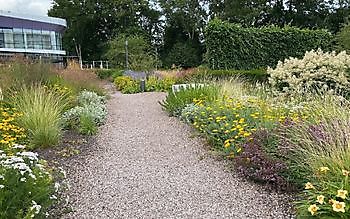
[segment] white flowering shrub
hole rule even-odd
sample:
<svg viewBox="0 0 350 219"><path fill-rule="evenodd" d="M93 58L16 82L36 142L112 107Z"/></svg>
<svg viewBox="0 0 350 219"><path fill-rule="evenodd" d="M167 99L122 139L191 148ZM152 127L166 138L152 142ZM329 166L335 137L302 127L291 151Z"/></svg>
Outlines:
<svg viewBox="0 0 350 219"><path fill-rule="evenodd" d="M91 118L97 126L98 125L102 125L104 122L106 118L107 114L107 110L105 105L103 104L90 104L82 106L77 106L71 109L64 113L62 117L63 123L67 127L74 127L80 124L80 118L83 116L87 116Z"/></svg>
<svg viewBox="0 0 350 219"><path fill-rule="evenodd" d="M105 97L99 96L96 93L88 91L83 91L77 96L77 101L79 105L69 110L62 115L62 119L63 125L67 128L78 128L78 130L86 130L87 127L80 127L87 123L81 124L82 118L87 118L91 121L89 124L89 129L95 129L95 127L91 127L91 125L99 126L104 123L107 115L107 110L105 102L106 102Z"/></svg>
<svg viewBox="0 0 350 219"><path fill-rule="evenodd" d="M339 94L348 95L350 92L350 77L349 73L350 67L350 55L347 55L345 51L338 54L334 52L324 52L320 50L306 52L306 53L303 59L291 58L287 59L283 62L280 61L275 69L268 68L268 72L271 76L269 81L276 91L293 95L294 94L302 93L307 90L321 90L332 91Z"/></svg>
<svg viewBox="0 0 350 219"><path fill-rule="evenodd" d="M196 111L200 108L199 107L193 103L189 104L188 104L182 109L180 117L181 120L189 124L192 124L193 122Z"/></svg>
<svg viewBox="0 0 350 219"><path fill-rule="evenodd" d="M44 217L49 206L56 200L55 191L56 190L52 175L48 172L42 163L38 158L36 153L30 152L15 152L14 155L8 155L4 152L0 150L0 218L40 218Z"/></svg>
<svg viewBox="0 0 350 219"><path fill-rule="evenodd" d="M85 90L80 93L77 98L78 104L82 106L92 104L102 104L106 101L104 96L100 96L95 93L96 92L87 91Z"/></svg>

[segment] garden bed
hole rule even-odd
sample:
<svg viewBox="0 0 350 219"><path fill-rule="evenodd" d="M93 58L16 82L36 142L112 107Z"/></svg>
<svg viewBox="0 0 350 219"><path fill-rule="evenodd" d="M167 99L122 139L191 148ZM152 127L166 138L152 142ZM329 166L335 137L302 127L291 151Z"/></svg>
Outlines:
<svg viewBox="0 0 350 219"><path fill-rule="evenodd" d="M306 53L303 59L292 58L279 63L275 69L268 68L268 72L271 76L268 84L253 85L239 81L232 80L213 83L208 87L183 90L176 93L170 92L165 101L160 103L170 116L176 116L190 125L206 138L212 149L233 163L236 171L241 175L258 183L266 184L277 190L287 192L292 191L298 193L298 198L294 201L298 217L308 218L313 216L323 218L349 218L350 200L348 196L350 167L349 161L350 107L349 95L350 89L350 76L345 66L349 66L349 56L344 53L325 53L319 50Z"/></svg>

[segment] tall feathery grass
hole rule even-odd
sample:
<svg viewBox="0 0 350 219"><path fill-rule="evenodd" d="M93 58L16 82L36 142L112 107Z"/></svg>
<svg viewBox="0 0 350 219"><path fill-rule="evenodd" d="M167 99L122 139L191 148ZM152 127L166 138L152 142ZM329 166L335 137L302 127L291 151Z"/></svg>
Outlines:
<svg viewBox="0 0 350 219"><path fill-rule="evenodd" d="M329 95L314 95L313 100L307 103L308 114L309 118L305 121L298 123L282 126L278 136L283 140L284 144L280 144L280 149L285 155L286 159L290 161L295 169L300 169L310 173L317 173L320 167L328 167L333 172L340 172L344 169L350 169L350 102L342 98Z"/></svg>
<svg viewBox="0 0 350 219"><path fill-rule="evenodd" d="M32 148L45 147L57 144L60 138L62 130L60 120L61 114L68 103L67 97L63 94L49 90L40 85L34 85L30 86L24 86L12 94L11 101L15 107L23 113L23 116L19 118L19 125L27 130L29 139L29 143Z"/></svg>

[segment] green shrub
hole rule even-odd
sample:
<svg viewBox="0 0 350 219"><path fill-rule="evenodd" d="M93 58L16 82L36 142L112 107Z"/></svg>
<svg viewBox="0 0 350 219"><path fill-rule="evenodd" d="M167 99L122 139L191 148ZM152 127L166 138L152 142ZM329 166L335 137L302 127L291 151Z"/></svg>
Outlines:
<svg viewBox="0 0 350 219"><path fill-rule="evenodd" d="M114 83L115 84L117 89L123 93L132 94L132 93L136 93L140 92L140 84L138 81L134 80L129 76L123 76L115 78Z"/></svg>
<svg viewBox="0 0 350 219"><path fill-rule="evenodd" d="M18 91L13 93L11 99L12 104L24 114L18 118L18 124L26 130L29 138L30 146L34 148L39 147L44 147L57 144L61 135L60 117L68 102L66 95L50 90L40 85L33 85L29 87L24 86Z"/></svg>
<svg viewBox="0 0 350 219"><path fill-rule="evenodd" d="M169 78L162 79L155 76L151 76L147 78L146 83L146 91L150 92L157 91L155 92L160 92L169 91L175 83L176 82L175 79Z"/></svg>
<svg viewBox="0 0 350 219"><path fill-rule="evenodd" d="M96 72L97 76L101 79L112 79L114 80L115 78L123 75L123 71L125 70L112 69L106 70L108 69L100 69L102 70L97 70Z"/></svg>
<svg viewBox="0 0 350 219"><path fill-rule="evenodd" d="M176 79L168 78L162 79L155 76L150 76L146 81L146 91L149 92L160 92L169 91L172 87L172 85L176 83ZM141 92L141 88L140 81L138 80L133 80L131 77L127 76L120 76L122 77L117 77L114 82L118 90L126 94L132 94Z"/></svg>
<svg viewBox="0 0 350 219"><path fill-rule="evenodd" d="M36 153L28 152L20 152L10 156L0 151L0 218L12 218L16 219L25 218L44 218L47 211L50 206L56 199L55 192L55 187L52 176L46 169L46 168L38 158ZM18 148L21 145L17 145Z"/></svg>
<svg viewBox="0 0 350 219"><path fill-rule="evenodd" d="M189 104L193 103L194 100L200 100L204 102L209 101L213 101L217 99L219 94L219 89L215 86L206 86L204 87L200 87L192 88L184 90L180 90L180 91L175 93L173 92L169 92L167 98L159 104L163 105L162 106L164 110L168 112L170 116L180 116L183 109Z"/></svg>
<svg viewBox="0 0 350 219"><path fill-rule="evenodd" d="M266 70L262 69L250 70L213 70L206 68L198 68L195 72L185 77L186 82L187 81L204 81L208 80L212 81L215 80L227 80L233 78L241 78L246 81L253 82L259 82L264 83L262 82L267 82L268 80L269 75L268 75Z"/></svg>
<svg viewBox="0 0 350 219"><path fill-rule="evenodd" d="M347 96L350 94L350 56L343 52L337 54L334 52L330 53L326 53L321 50L306 52L305 56L301 59L293 58L287 59L283 62L279 62L275 69L269 68L268 72L271 76L269 80L271 84L278 92L282 92L291 95L301 95L307 91L311 91L318 92L324 90L330 90L333 92Z"/></svg>
<svg viewBox="0 0 350 219"><path fill-rule="evenodd" d="M319 48L328 49L332 35L324 30L316 30L300 29L292 27L278 28L280 27L250 28L245 28L215 19L209 23L205 31L205 38L207 51L206 58L209 67L213 69L254 69L265 68L268 66L275 67L278 61L291 57L302 57L306 51Z"/></svg>

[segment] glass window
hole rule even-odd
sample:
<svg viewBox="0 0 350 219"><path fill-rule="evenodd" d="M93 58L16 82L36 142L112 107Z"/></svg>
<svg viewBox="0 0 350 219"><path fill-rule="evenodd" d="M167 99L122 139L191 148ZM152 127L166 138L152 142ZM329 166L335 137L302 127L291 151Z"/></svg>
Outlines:
<svg viewBox="0 0 350 219"><path fill-rule="evenodd" d="M51 40L50 31L42 31L42 37L43 49L47 50L51 50L52 48L51 44Z"/></svg>
<svg viewBox="0 0 350 219"><path fill-rule="evenodd" d="M14 44L14 48L25 48L24 34L23 33L22 29L15 29L13 30L14 34L13 32Z"/></svg>
<svg viewBox="0 0 350 219"><path fill-rule="evenodd" d="M54 31L50 31L51 45L51 49L53 50L57 50L56 41L56 35Z"/></svg>
<svg viewBox="0 0 350 219"><path fill-rule="evenodd" d="M60 33L56 33L56 45L57 49L56 47L57 50L62 50L62 35Z"/></svg>
<svg viewBox="0 0 350 219"><path fill-rule="evenodd" d="M24 31L26 44L26 48L30 49L34 49L34 40L32 30L26 29L22 30Z"/></svg>
<svg viewBox="0 0 350 219"><path fill-rule="evenodd" d="M11 29L5 29L3 30L4 34L5 48L14 48L13 32Z"/></svg>
<svg viewBox="0 0 350 219"><path fill-rule="evenodd" d="M43 47L42 34L40 30L33 30L33 35L34 49L43 49Z"/></svg>
<svg viewBox="0 0 350 219"><path fill-rule="evenodd" d="M0 32L0 48L4 48L5 46L4 37L4 33Z"/></svg>

